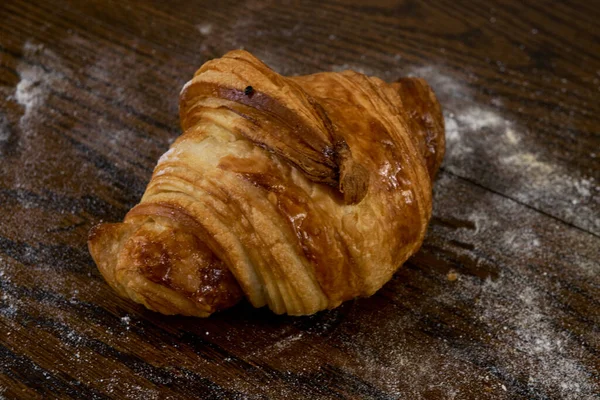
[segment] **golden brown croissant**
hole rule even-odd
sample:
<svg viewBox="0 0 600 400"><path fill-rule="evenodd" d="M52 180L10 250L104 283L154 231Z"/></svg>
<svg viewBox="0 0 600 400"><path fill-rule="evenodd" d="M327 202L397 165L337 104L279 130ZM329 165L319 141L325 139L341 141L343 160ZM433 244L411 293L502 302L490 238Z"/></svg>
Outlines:
<svg viewBox="0 0 600 400"><path fill-rule="evenodd" d="M202 66L180 95L180 114L183 133L159 160L141 202L127 214L123 223L101 224L90 231L89 250L106 280L120 294L161 313L205 316L236 304L244 295L256 308L266 305L277 314L305 315L336 306L353 297L373 295L421 245L431 213L432 181L444 155L443 117L434 93L421 78L404 78L392 84L351 71L290 77L280 76L246 51L233 51Z"/></svg>

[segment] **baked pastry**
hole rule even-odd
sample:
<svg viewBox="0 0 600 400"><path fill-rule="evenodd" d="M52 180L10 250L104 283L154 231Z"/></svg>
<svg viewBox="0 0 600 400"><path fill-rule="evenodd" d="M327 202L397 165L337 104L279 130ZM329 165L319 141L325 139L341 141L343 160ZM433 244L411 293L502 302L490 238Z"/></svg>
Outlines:
<svg viewBox="0 0 600 400"><path fill-rule="evenodd" d="M237 50L204 64L184 87L180 96L180 116L183 133L160 159L140 203L126 215L123 223L101 224L91 229L88 247L104 278L120 294L161 313L205 316L231 306L245 296L256 308L266 305L277 314L305 315L336 307L346 300L375 293L413 253L420 249L432 211L432 181L444 155L444 126L440 106L425 80L407 77L391 84L352 71L319 73L305 76L284 77L276 73L248 52Z"/></svg>

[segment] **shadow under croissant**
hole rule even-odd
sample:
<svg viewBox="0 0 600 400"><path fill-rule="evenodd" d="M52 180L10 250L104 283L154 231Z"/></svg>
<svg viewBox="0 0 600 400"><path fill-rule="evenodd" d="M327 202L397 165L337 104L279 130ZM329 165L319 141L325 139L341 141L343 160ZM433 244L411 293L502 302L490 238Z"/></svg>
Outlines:
<svg viewBox="0 0 600 400"><path fill-rule="evenodd" d="M257 350L255 336L260 336L266 350L288 336L300 333L304 333L313 337L317 336L324 340L339 336L351 335L357 329L355 321L371 321L374 315L384 315L391 320L397 315L403 316L410 315L414 316L423 315L424 305L444 290L447 283L446 274L448 268L452 263L445 262L443 267L437 266L433 267L420 263L421 257L419 253L403 266L386 285L371 297L355 299L344 303L335 309L322 311L310 316L298 316L276 315L266 307L257 309L244 300L233 307L216 313L205 319L200 320L194 317L174 316L167 316L148 310L143 306L131 303L144 319L160 326L166 323L172 329L186 333L193 333L203 337L208 332L227 331L226 337L219 338L219 342L227 337L236 338L234 342L245 341L253 344L253 351ZM378 325L374 322L373 327ZM214 334L209 335L214 338Z"/></svg>
<svg viewBox="0 0 600 400"><path fill-rule="evenodd" d="M132 357L143 349L134 349L135 336L145 336L166 359L158 362L159 372L178 382L198 376L215 386L228 389L237 386L222 377L240 371L245 376L244 380L259 385L279 385L284 391L291 387L316 396L336 396L340 389L350 398L392 398L368 372L397 361L398 354L432 358L435 365L441 345L456 349L481 346L480 338L485 336L484 328L479 325L474 311L467 300L459 300L448 306L439 297L451 290L452 283L446 279L446 267L461 268L458 260L448 261L442 266L433 266L423 257L431 253L432 246L439 238L435 230L427 239L420 252L403 266L386 285L371 297L351 300L332 310L322 311L310 316L294 317L273 314L267 307L255 309L245 300L233 307L204 318L162 315L125 299L117 299L111 311L113 320L101 323L117 333L123 315L127 315L127 327L121 326L121 334L126 335ZM468 221L444 221L437 223L467 225ZM474 350L465 356L471 362L471 353L478 353ZM396 366L392 369L399 372L403 368ZM104 283L106 292L112 290ZM460 272L468 273L468 267ZM470 330L462 329L469 324ZM478 279L487 279L473 274Z"/></svg>
<svg viewBox="0 0 600 400"><path fill-rule="evenodd" d="M187 346L197 354L217 362L229 359L247 360L269 358L273 349L298 355L303 353L306 346L313 347L319 344L331 345L343 351L361 354L382 355L388 350L380 341L365 339L379 333L383 338L393 334L410 345L415 334L434 334L448 328L452 324L443 322L453 320L455 310L435 299L449 290L448 272L453 269L464 275L470 275L483 281L489 278L495 279L498 275L498 266L483 263L474 255L469 256L470 251L456 252L447 249L468 244L449 243L445 230L465 229L475 231L474 222L448 217L447 213L432 218L428 235L419 252L400 268L389 282L371 297L351 300L332 310L322 311L310 316L296 317L275 314L266 307L255 309L245 300L231 308L216 313L205 319L179 316L166 316L148 310L143 306L124 299L117 300L116 315L122 315L125 308L139 320L131 329L141 328L140 333L155 332L166 345ZM461 311L463 320L471 320L475 318L468 304ZM456 335L446 332L451 339ZM106 284L106 291L113 292Z"/></svg>

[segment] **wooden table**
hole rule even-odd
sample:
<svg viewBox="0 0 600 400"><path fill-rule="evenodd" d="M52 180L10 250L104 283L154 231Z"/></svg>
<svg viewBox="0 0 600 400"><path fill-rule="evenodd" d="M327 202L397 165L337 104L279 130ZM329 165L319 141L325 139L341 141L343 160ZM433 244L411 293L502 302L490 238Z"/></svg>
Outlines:
<svg viewBox="0 0 600 400"><path fill-rule="evenodd" d="M516 1L493 5L488 1L287 1L30 1L4 0L0 8L0 398L265 399L594 399L600 394L600 10L597 2ZM303 318L279 316L244 304L206 319L161 316L117 297L102 279L86 250L87 231L99 221L119 221L140 198L157 160L179 134L177 106L179 90L201 64L234 48L247 48L282 74L303 74L326 70L353 69L391 81L403 75L419 75L431 82L445 110L448 153L435 185L434 214L424 246L376 296L348 302L334 310Z"/></svg>

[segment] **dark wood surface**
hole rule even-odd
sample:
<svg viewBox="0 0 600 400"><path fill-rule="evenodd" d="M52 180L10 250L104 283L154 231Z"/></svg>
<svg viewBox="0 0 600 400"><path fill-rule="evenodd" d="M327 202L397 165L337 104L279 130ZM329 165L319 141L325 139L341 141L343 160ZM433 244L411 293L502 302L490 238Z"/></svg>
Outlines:
<svg viewBox="0 0 600 400"><path fill-rule="evenodd" d="M267 1L2 1L0 5L0 398L265 399L600 399L600 7L598 2L511 1L494 4L488 1ZM337 309L302 318L279 316L244 304L206 319L161 316L115 296L96 269L86 249L87 231L99 221L118 221L139 200L156 161L179 134L177 104L180 89L202 63L240 46L252 52L282 74L303 74L326 70L355 69L390 81L405 75L421 75L433 85L444 108L447 130L447 156L435 185L434 214L424 246L377 295L345 303Z"/></svg>

